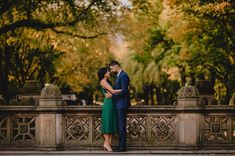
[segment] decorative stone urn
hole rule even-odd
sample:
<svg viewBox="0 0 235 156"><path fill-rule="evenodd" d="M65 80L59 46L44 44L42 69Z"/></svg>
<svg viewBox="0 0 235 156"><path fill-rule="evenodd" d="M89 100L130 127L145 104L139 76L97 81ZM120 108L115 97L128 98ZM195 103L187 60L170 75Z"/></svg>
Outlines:
<svg viewBox="0 0 235 156"><path fill-rule="evenodd" d="M198 107L201 103L200 97L198 89L194 86L186 84L186 85L181 88L178 93L178 97L177 99L179 108L180 107Z"/></svg>
<svg viewBox="0 0 235 156"><path fill-rule="evenodd" d="M197 80L196 83L196 85L195 85L198 90L200 95L199 95L201 99L203 104L206 105L210 105L214 104L215 100L213 96L214 94L214 88L210 80Z"/></svg>
<svg viewBox="0 0 235 156"><path fill-rule="evenodd" d="M42 89L40 99L39 106L47 107L48 105L48 107L55 106L62 106L62 96L60 90L56 85L50 84L46 84L44 88Z"/></svg>
<svg viewBox="0 0 235 156"><path fill-rule="evenodd" d="M20 89L18 96L15 103L17 104L18 103L21 105L38 105L38 104L40 97L40 93L42 88L42 84L38 81L34 80L26 80L24 84L23 88ZM14 104L14 99L10 102L13 104Z"/></svg>

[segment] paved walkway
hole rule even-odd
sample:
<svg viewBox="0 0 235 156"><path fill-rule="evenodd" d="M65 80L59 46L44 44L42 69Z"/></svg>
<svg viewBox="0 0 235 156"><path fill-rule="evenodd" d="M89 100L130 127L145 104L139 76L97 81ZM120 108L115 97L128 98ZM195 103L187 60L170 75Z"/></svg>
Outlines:
<svg viewBox="0 0 235 156"><path fill-rule="evenodd" d="M99 156L103 155L106 156L110 155L121 156L121 155L136 156L152 155L161 156L208 156L235 156L235 150L209 150L189 151L169 150L147 150L135 151L131 151L120 153L114 152L112 153L104 151L84 150L80 151L0 151L0 155L9 156L36 156L40 155L51 156L62 156L60 155L69 156L79 155L86 156L84 155L93 156Z"/></svg>

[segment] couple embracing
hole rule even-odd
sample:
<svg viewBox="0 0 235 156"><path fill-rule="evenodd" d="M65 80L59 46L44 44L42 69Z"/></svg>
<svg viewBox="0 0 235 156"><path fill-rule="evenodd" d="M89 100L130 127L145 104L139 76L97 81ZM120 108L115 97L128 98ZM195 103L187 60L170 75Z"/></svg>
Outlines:
<svg viewBox="0 0 235 156"><path fill-rule="evenodd" d="M102 92L105 96L105 97L102 108L102 127L101 132L104 138L104 146L103 144L104 149L108 151L112 151L111 142L112 144L112 136L116 133L118 133L119 139L119 145L117 151L118 152L125 152L126 150L126 124L127 112L128 108L130 105L130 99L129 86L130 80L128 76L122 69L118 61L112 61L107 69L106 67L99 69L98 74L99 80ZM110 71L117 74L117 75L114 86L113 88L109 80L110 75Z"/></svg>

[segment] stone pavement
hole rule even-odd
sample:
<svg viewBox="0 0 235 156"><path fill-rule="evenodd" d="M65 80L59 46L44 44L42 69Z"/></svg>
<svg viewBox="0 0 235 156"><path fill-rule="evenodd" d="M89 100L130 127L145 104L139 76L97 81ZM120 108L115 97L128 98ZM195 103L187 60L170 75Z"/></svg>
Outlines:
<svg viewBox="0 0 235 156"><path fill-rule="evenodd" d="M170 150L150 150L130 151L121 153L115 152L98 151L92 150L80 150L78 151L0 151L0 155L7 156L37 156L41 155L48 156L73 156L78 155L87 156L85 155L92 156L99 156L103 155L106 156L110 155L121 156L121 155L136 156L152 155L161 156L208 156L235 156L235 150L204 150L190 151Z"/></svg>

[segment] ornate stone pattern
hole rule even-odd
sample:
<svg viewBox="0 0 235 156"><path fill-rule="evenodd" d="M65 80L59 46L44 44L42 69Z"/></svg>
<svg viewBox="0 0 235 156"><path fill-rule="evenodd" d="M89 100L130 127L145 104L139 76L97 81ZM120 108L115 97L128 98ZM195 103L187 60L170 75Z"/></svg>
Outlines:
<svg viewBox="0 0 235 156"><path fill-rule="evenodd" d="M93 142L100 141L102 141L101 130L102 126L101 128L101 116L96 117L98 116L93 116L93 127L94 125L93 130Z"/></svg>
<svg viewBox="0 0 235 156"><path fill-rule="evenodd" d="M26 114L17 114L19 115L14 115L11 120L12 128L12 142L28 142L33 143L31 142L36 142L35 136L36 134L36 115Z"/></svg>
<svg viewBox="0 0 235 156"><path fill-rule="evenodd" d="M131 115L127 117L127 140L131 142L147 142L148 138L147 137L147 120L148 116L144 115L137 115L139 116L133 115Z"/></svg>
<svg viewBox="0 0 235 156"><path fill-rule="evenodd" d="M205 143L225 143L229 142L229 122L230 118L229 116L221 115L222 116L214 115L207 115L209 116L204 116L202 131L202 141Z"/></svg>
<svg viewBox="0 0 235 156"><path fill-rule="evenodd" d="M89 116L79 115L67 115L64 117L65 121L65 142L68 143L88 143L90 140L89 132L91 124L90 123L90 118Z"/></svg>
<svg viewBox="0 0 235 156"><path fill-rule="evenodd" d="M9 130L10 132L9 123L9 119L10 121L9 116L0 116L0 142L9 142Z"/></svg>
<svg viewBox="0 0 235 156"><path fill-rule="evenodd" d="M42 89L41 94L41 98L54 98L52 99L57 98L61 98L61 94L60 90L56 85L48 84Z"/></svg>
<svg viewBox="0 0 235 156"><path fill-rule="evenodd" d="M153 115L155 116L150 116L150 141L156 141L160 143L169 142L167 143L172 143L176 142L176 131L175 133L176 127L176 117L171 115Z"/></svg>

